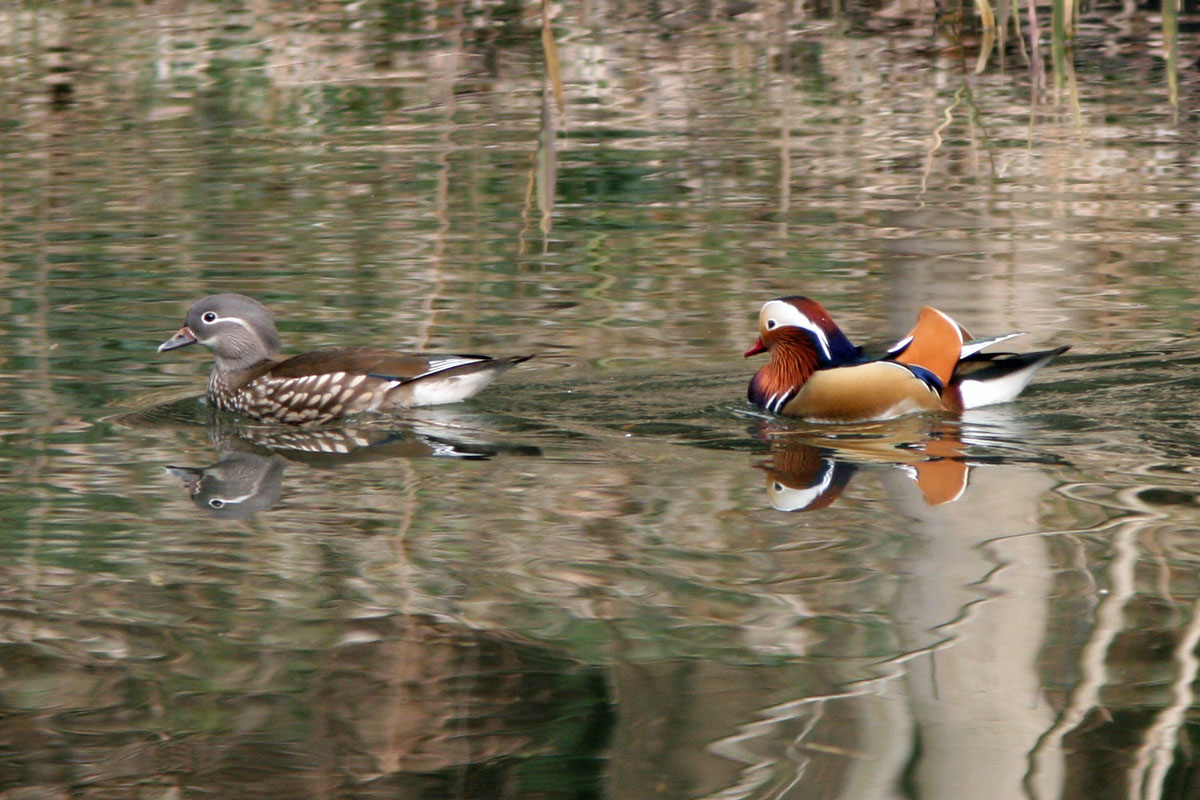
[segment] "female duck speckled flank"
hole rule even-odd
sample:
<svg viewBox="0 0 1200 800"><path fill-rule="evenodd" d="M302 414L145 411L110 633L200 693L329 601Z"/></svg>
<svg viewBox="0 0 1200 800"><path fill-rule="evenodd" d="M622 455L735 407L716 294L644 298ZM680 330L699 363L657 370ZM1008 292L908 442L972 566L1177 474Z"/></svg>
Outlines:
<svg viewBox="0 0 1200 800"><path fill-rule="evenodd" d="M157 350L163 352L199 343L213 351L215 360L206 395L215 406L265 421L304 425L321 424L359 413L459 402L476 394L507 369L533 356L498 358L476 355L441 355L409 354L369 347L344 347L323 349L276 361L281 342L271 311L250 297L232 293L208 296L194 303L187 313L184 326Z"/></svg>
<svg viewBox="0 0 1200 800"><path fill-rule="evenodd" d="M750 380L748 401L775 413L820 422L860 422L889 419L913 412L942 410L955 411L1011 401L1026 387L1036 371L1070 347L1064 346L1025 354L980 352L986 347L1021 334L1016 333L975 340L952 318L931 306L922 307L915 328L880 358L871 358L851 343L820 304L801 295L775 299L764 304L759 315L759 338L744 356L768 351L770 361Z"/></svg>

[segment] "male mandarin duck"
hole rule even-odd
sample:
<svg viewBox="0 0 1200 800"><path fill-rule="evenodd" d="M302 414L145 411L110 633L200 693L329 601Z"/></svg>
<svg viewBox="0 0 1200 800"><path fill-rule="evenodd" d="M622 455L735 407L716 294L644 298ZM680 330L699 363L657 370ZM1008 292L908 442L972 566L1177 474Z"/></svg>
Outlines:
<svg viewBox="0 0 1200 800"><path fill-rule="evenodd" d="M370 347L338 347L313 351L276 361L281 344L272 313L264 305L245 295L228 293L209 296L195 302L187 313L184 326L157 350L163 352L198 343L212 350L216 358L205 394L215 406L263 421L302 425L316 425L360 413L458 402L475 395L503 372L533 356L497 358L475 355L441 355L407 354Z"/></svg>
<svg viewBox="0 0 1200 800"><path fill-rule="evenodd" d="M1022 354L981 352L985 347L1020 334L1015 333L973 341L965 329L945 313L928 306L921 308L915 328L881 358L871 358L851 343L820 304L804 296L790 296L765 302L759 314L759 338L744 356L768 352L770 361L750 380L748 400L772 412L811 421L848 423L884 420L915 412L944 410L955 411L1011 401L1026 387L1034 373L1070 346Z"/></svg>

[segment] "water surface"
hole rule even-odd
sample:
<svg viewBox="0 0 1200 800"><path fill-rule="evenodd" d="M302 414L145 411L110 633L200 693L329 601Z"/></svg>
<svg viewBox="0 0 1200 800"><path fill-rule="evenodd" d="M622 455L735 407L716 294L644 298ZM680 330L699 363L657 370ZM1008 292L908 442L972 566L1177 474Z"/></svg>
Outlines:
<svg viewBox="0 0 1200 800"><path fill-rule="evenodd" d="M933 36L930 18L902 25L881 9L795 11L775 2L732 7L561 6L554 21L565 106L559 111L545 68L538 9L491 5L326 4L316 11L202 3L112 7L64 2L5 10L0 82L9 110L0 139L2 298L0 456L0 797L783 797L1027 798L1188 797L1194 780L1200 434L1196 424L1196 76L1183 72L1174 108L1153 46L1099 12L1082 21L1074 93L1031 95L1016 49L984 71ZM819 298L857 341L900 336L931 301L981 335L1021 329L1020 348L1074 345L1014 404L962 415L841 428L773 419L743 402L759 304L795 292ZM210 360L199 348L156 355L192 300L216 290L249 293L274 308L288 352L339 344L539 356L469 403L362 420L318 434L281 430L216 415L199 399Z"/></svg>

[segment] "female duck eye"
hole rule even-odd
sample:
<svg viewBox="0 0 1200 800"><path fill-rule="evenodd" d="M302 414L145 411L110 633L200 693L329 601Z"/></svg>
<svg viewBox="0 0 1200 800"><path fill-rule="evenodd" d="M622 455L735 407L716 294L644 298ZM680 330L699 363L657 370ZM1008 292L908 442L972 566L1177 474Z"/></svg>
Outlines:
<svg viewBox="0 0 1200 800"><path fill-rule="evenodd" d="M225 503L221 500L217 498L213 498L208 501L209 506L214 509L220 509L224 507Z"/></svg>
<svg viewBox="0 0 1200 800"><path fill-rule="evenodd" d="M210 311L204 313L201 318L203 322L211 324L217 320L217 313Z"/></svg>

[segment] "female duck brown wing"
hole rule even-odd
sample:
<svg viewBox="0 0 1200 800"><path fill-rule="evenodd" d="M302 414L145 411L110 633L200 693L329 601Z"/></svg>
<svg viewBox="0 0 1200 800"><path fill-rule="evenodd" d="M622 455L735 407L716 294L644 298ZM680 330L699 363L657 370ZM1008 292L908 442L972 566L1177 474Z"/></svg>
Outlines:
<svg viewBox="0 0 1200 800"><path fill-rule="evenodd" d="M317 376L329 375L327 381L311 389L334 395L330 401L354 409L353 413L460 402L474 396L509 368L533 357L529 355L500 358L478 355L410 354L370 347L346 347L325 349L295 356L272 367L271 377L289 380L294 379L315 382Z"/></svg>
<svg viewBox="0 0 1200 800"><path fill-rule="evenodd" d="M391 380L411 380L429 371L435 358L422 354L409 354L381 348L353 347L326 348L304 353L289 358L274 365L271 370L272 376L282 378L294 378L323 374L342 372L351 376L370 375Z"/></svg>

